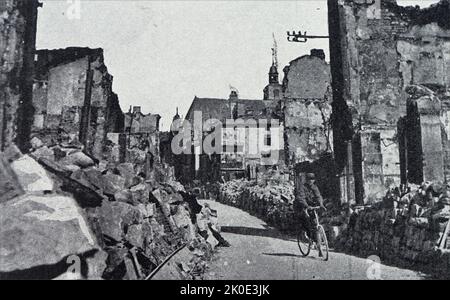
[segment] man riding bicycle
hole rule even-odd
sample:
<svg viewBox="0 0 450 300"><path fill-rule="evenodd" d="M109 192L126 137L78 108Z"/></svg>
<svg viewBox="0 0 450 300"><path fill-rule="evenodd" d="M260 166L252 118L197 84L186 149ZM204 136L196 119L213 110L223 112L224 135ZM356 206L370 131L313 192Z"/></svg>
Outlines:
<svg viewBox="0 0 450 300"><path fill-rule="evenodd" d="M294 209L298 217L300 225L304 228L309 238L314 239L314 240L318 246L320 239L320 235L317 229L317 225L315 220L314 215L310 214L309 210L313 207L319 207L325 211L326 209L323 203L323 199L319 190L315 183L315 174L309 172L306 176L306 180L305 184L301 184L296 186L294 205ZM322 257L322 252L319 246L319 256Z"/></svg>

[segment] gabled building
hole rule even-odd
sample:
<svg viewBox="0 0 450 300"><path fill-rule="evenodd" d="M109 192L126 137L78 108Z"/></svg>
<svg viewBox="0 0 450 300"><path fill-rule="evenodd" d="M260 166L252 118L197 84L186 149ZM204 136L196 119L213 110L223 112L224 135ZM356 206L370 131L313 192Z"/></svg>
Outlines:
<svg viewBox="0 0 450 300"><path fill-rule="evenodd" d="M272 114L273 102L262 100L240 99L236 91L232 91L228 99L202 98L195 97L186 117L193 127L193 131L202 132L202 144L204 139L211 131L202 126L213 120L220 122L220 153L213 155L202 153L201 148L195 139L193 150L195 158L195 169L200 179L205 173L227 178L244 177L255 178L258 171L262 171L267 168L278 168L284 160L283 128L277 116ZM199 128L200 123L196 116L201 117L202 128Z"/></svg>
<svg viewBox="0 0 450 300"><path fill-rule="evenodd" d="M276 51L269 72L269 81L263 92L265 98L256 100L250 99L239 99L238 91L233 88L228 99L206 98L195 97L185 119L193 126L193 142L192 149L194 160L193 166L199 179L211 180L228 179L238 177L257 178L257 173L269 168L279 168L284 165L284 143L283 134L284 130L279 112L280 104L283 98L282 86L279 82L279 77L276 59ZM220 144L217 151L213 155L204 153L202 147L206 137L211 133L211 129L203 126L212 120L216 120L211 123L220 122L220 138L216 138ZM201 131L201 135L195 134Z"/></svg>

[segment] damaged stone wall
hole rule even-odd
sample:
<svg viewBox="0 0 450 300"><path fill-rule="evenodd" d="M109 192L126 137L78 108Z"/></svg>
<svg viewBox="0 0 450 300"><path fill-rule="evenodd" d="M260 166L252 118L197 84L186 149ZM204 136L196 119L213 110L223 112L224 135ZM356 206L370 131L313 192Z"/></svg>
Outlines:
<svg viewBox="0 0 450 300"><path fill-rule="evenodd" d="M441 279L448 279L450 275L450 240L448 236L450 210L449 193L438 184L432 184L413 187L411 191L399 194L397 190L388 191L382 201L371 206L361 207L349 211L345 218L334 218L327 223L328 231L338 233L337 240L332 240L336 250L367 257L373 255L379 256L383 262L388 262L397 266L421 270ZM430 203L430 195L434 203Z"/></svg>
<svg viewBox="0 0 450 300"><path fill-rule="evenodd" d="M419 184L425 181L442 181L445 177L445 166L447 138L445 132L446 114L439 96L430 89L422 85L411 85L406 90L409 95L407 103L407 116L405 120L400 120L405 123L403 131L399 133L400 138L404 136L404 140L407 146L404 150L405 154L401 156L402 175L402 179L412 183ZM416 160L415 157L421 157L421 160Z"/></svg>
<svg viewBox="0 0 450 300"><path fill-rule="evenodd" d="M125 131L132 133L140 133L144 132L153 133L159 131L159 127L161 116L157 114L152 114L150 113L146 115L142 113L140 106L134 106L132 112L125 113Z"/></svg>
<svg viewBox="0 0 450 300"><path fill-rule="evenodd" d="M271 226L283 231L292 231L293 228L296 228L295 221L295 217L293 208L294 194L294 184L282 176L274 174L269 174L272 176L266 176L271 179L263 182L260 175L260 183L255 180L249 181L243 179L228 181L220 185L217 201L232 206L236 207L248 212L266 222Z"/></svg>
<svg viewBox="0 0 450 300"><path fill-rule="evenodd" d="M33 91L34 97L33 101L35 108L35 120L33 126L33 136L38 137L48 144L59 142L63 139L68 143L79 142L85 146L85 150L96 157L101 158L106 142L107 133L123 131L124 119L118 100L118 96L112 92L112 78L104 64L103 49L75 48L57 50L37 50L36 73Z"/></svg>
<svg viewBox="0 0 450 300"><path fill-rule="evenodd" d="M324 56L323 51L313 50L311 55L303 56L294 60L284 69L285 75L283 82L283 90L285 95L283 112L284 118L284 133L286 156L286 164L291 165L301 162L308 161L312 162L318 159L324 154L331 151L332 136L330 124L331 104L332 98L330 88L331 78L329 66L326 62ZM323 54L318 56L317 52Z"/></svg>
<svg viewBox="0 0 450 300"><path fill-rule="evenodd" d="M122 138L126 140L125 145L121 144L121 152L124 152L124 161L134 163L142 166L142 172L149 178L155 175L150 172L156 164L161 164L160 149L160 133L159 128L161 115L150 113L146 115L141 112L141 107L135 106L129 112L125 114L125 131Z"/></svg>
<svg viewBox="0 0 450 300"><path fill-rule="evenodd" d="M370 125L372 126L363 127L360 134L363 172L364 176L364 189L371 192L366 195L370 200L373 195L381 195L385 193L385 186L395 186L399 184L399 178L398 167L399 160L398 151L398 147L396 143L396 130L388 126L378 126Z"/></svg>
<svg viewBox="0 0 450 300"><path fill-rule="evenodd" d="M331 62L333 81L333 114L334 150L342 177L342 199L348 201L355 201L360 204L380 200L383 196L384 189L400 184L400 158L397 128L400 118L406 115L406 104L408 96L405 90L409 85L415 84L439 86L445 89L448 85L449 63L448 46L449 4L446 0L423 10L411 7L399 7L394 0L369 1L345 0L338 1L328 0L329 12Z"/></svg>
<svg viewBox="0 0 450 300"><path fill-rule="evenodd" d="M38 0L5 0L0 2L0 151L11 145L15 141L24 151L28 146L29 133L33 115L31 101L32 97L31 93L32 83L33 63L36 39L36 31L37 9L39 5Z"/></svg>

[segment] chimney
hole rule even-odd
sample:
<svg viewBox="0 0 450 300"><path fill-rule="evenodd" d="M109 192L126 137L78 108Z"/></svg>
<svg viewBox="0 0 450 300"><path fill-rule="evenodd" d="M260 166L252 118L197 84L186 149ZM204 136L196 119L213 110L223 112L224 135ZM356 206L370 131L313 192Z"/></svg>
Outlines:
<svg viewBox="0 0 450 300"><path fill-rule="evenodd" d="M133 109L133 114L136 114L141 113L141 107L139 106L134 106Z"/></svg>
<svg viewBox="0 0 450 300"><path fill-rule="evenodd" d="M310 55L310 56L315 57L317 57L323 60L325 60L325 53L323 49L312 49Z"/></svg>
<svg viewBox="0 0 450 300"><path fill-rule="evenodd" d="M233 90L232 90L229 97L229 100L238 100L239 96L238 98L238 94L237 91Z"/></svg>

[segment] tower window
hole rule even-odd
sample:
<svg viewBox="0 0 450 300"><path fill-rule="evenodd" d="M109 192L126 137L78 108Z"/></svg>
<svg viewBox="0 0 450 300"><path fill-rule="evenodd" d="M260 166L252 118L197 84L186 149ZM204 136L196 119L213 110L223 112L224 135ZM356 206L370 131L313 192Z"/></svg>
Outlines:
<svg viewBox="0 0 450 300"><path fill-rule="evenodd" d="M274 97L279 97L280 93L281 92L277 89L276 89L273 91Z"/></svg>

